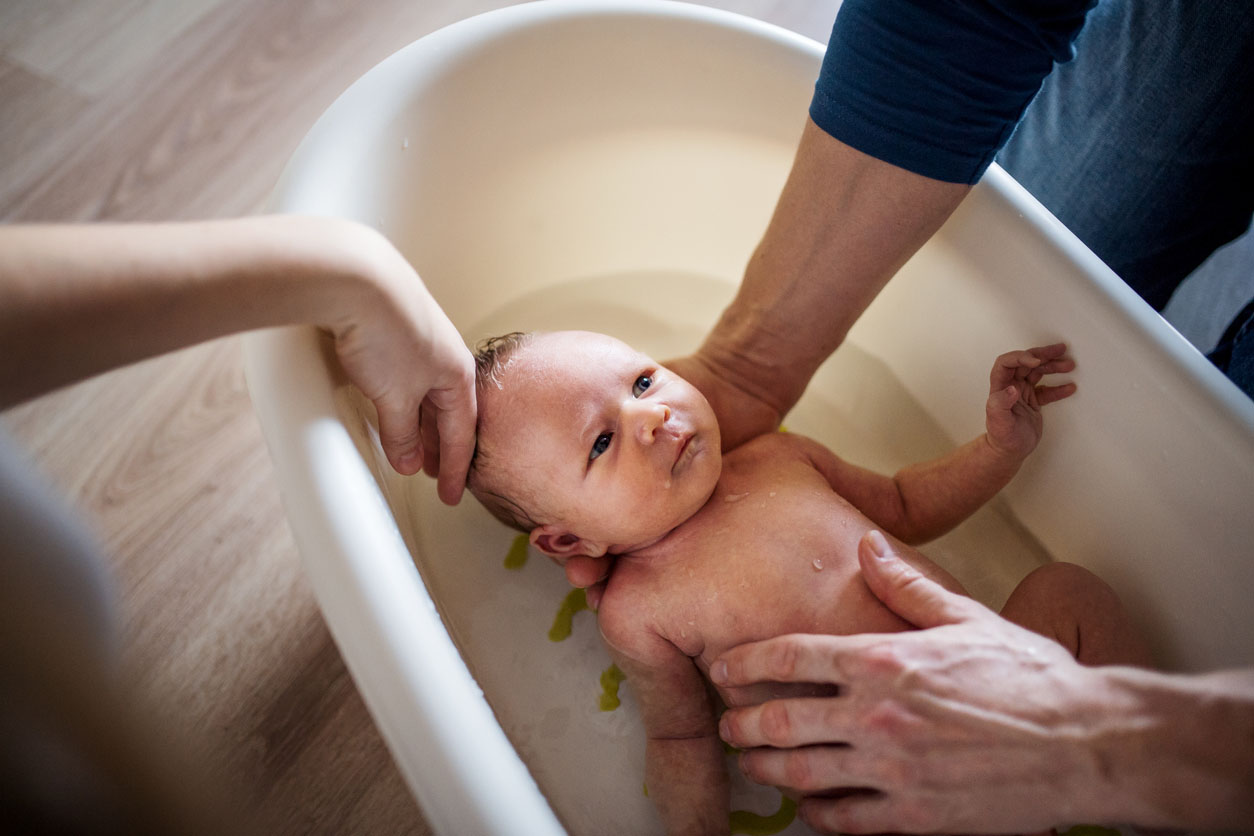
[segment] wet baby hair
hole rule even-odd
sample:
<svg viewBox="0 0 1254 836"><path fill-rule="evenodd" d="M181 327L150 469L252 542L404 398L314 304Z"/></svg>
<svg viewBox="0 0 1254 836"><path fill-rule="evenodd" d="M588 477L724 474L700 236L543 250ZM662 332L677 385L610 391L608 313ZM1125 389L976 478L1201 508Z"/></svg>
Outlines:
<svg viewBox="0 0 1254 836"><path fill-rule="evenodd" d="M500 388L499 375L508 365L511 354L531 341L533 333L515 331L500 336L490 337L479 342L476 346L474 354L477 388L482 390L489 382Z"/></svg>
<svg viewBox="0 0 1254 836"><path fill-rule="evenodd" d="M509 497L501 493L490 477L488 463L480 444L476 443L467 479L467 486L479 502L496 518L508 526L524 533L528 533L537 526L526 510ZM476 386L481 402L488 387L503 388L499 377L507 367L513 354L531 341L533 334L529 332L512 332L484 339L477 344L474 353Z"/></svg>

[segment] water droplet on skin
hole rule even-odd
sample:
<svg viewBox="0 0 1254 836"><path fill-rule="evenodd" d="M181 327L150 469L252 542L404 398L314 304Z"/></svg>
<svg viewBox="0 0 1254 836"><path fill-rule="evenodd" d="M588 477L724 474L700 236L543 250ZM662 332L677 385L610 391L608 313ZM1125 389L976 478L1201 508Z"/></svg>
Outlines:
<svg viewBox="0 0 1254 836"><path fill-rule="evenodd" d="M812 562L812 566L816 572L822 571L823 567L822 561L819 559L814 559Z"/></svg>
<svg viewBox="0 0 1254 836"><path fill-rule="evenodd" d="M748 493L742 493L740 494L728 494L725 498L725 502L731 503L739 501L743 499L749 495Z"/></svg>

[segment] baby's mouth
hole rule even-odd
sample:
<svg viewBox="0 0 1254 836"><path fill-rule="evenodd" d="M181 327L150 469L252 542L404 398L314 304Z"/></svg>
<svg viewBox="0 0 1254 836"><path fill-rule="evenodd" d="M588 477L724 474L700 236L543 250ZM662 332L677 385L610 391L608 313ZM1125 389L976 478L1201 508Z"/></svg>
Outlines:
<svg viewBox="0 0 1254 836"><path fill-rule="evenodd" d="M691 458L688 454L691 448L695 453L695 447L691 446L695 438L695 434L687 434L682 440L678 446L675 459L671 469L672 474L681 469Z"/></svg>

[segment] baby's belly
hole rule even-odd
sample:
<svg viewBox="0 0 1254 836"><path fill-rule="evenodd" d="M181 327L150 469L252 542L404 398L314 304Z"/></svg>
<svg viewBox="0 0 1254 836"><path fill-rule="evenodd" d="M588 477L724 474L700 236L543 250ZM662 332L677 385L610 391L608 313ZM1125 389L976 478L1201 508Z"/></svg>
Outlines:
<svg viewBox="0 0 1254 836"><path fill-rule="evenodd" d="M753 538L724 550L716 582L717 600L707 599L696 619L700 625L701 647L692 647L699 668L708 675L708 666L724 652L739 645L794 633L842 636L875 633L894 633L913 628L876 598L863 579L857 557L857 542L873 525L848 504L827 501L818 509L794 508L798 512L821 510L822 524L815 525L815 518L787 520L788 512L773 520L773 535L760 541ZM720 692L728 705L739 705L788 696L831 695L831 683L802 685L774 683Z"/></svg>

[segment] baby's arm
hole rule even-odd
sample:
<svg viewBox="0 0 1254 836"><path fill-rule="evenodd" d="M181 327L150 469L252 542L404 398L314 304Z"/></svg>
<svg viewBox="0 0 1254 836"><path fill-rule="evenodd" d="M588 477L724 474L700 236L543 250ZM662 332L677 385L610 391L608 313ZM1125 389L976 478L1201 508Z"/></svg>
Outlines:
<svg viewBox="0 0 1254 836"><path fill-rule="evenodd" d="M598 616L602 634L618 667L623 671L639 705L647 734L645 783L650 798L656 806L669 834L725 834L729 832L729 790L722 746L704 680L694 661L665 639L603 608Z"/></svg>
<svg viewBox="0 0 1254 836"><path fill-rule="evenodd" d="M1065 355L1065 345L1057 344L1000 355L990 376L990 394L986 404L986 433L938 459L905 467L891 478L851 465L814 442L807 443L807 453L834 490L887 531L907 543L922 543L944 534L984 505L1013 478L1025 458L1036 446L1042 434L1041 406L1072 395L1075 385L1039 386L1043 375L1074 370L1074 362Z"/></svg>

